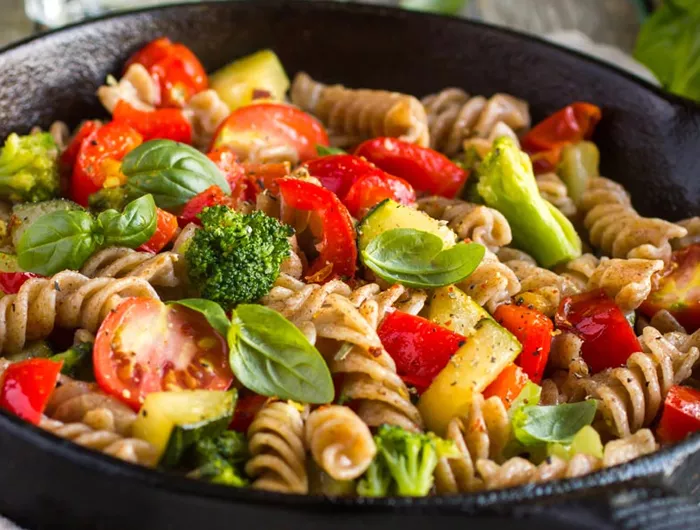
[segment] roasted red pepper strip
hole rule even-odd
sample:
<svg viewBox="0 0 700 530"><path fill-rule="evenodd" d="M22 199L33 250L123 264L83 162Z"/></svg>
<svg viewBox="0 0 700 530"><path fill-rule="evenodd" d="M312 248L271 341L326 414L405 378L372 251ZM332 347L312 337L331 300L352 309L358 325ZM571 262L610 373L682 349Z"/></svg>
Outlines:
<svg viewBox="0 0 700 530"><path fill-rule="evenodd" d="M667 394L657 431L659 438L665 442L679 442L690 434L700 431L700 390L682 386L672 386Z"/></svg>
<svg viewBox="0 0 700 530"><path fill-rule="evenodd" d="M232 151L225 149L217 149L207 154L208 158L214 162L224 175L232 191L230 197L234 200L233 204L238 204L248 198L250 184L244 168L237 160L237 156Z"/></svg>
<svg viewBox="0 0 700 530"><path fill-rule="evenodd" d="M522 368L513 363L506 366L498 376L483 392L483 396L487 399L493 396L499 397L503 402L506 408L510 408L511 404L518 396L529 380L528 376Z"/></svg>
<svg viewBox="0 0 700 530"><path fill-rule="evenodd" d="M6 294L16 294L24 283L31 278L37 278L42 276L29 272L0 272L0 290Z"/></svg>
<svg viewBox="0 0 700 530"><path fill-rule="evenodd" d="M155 232L148 241L136 249L136 250L154 253L158 253L168 244L173 240L177 232L178 226L178 218L174 215L159 208L157 210L157 226Z"/></svg>
<svg viewBox="0 0 700 530"><path fill-rule="evenodd" d="M213 185L191 199L184 207L180 215L177 219L180 226L184 228L189 223L201 224L197 216L200 214L203 209L209 207L217 205L223 205L231 208L235 208L237 203L233 198L227 195L218 186Z"/></svg>
<svg viewBox="0 0 700 530"><path fill-rule="evenodd" d="M656 287L642 305L639 310L651 318L659 310L666 309L691 333L700 327L700 242L674 252L671 261L664 272Z"/></svg>
<svg viewBox="0 0 700 530"><path fill-rule="evenodd" d="M540 383L548 360L551 344L553 329L553 323L547 316L537 310L523 305L508 304L499 306L494 314L495 320L513 334L522 345L522 350L516 361L517 365L521 367L525 374L536 384Z"/></svg>
<svg viewBox="0 0 700 530"><path fill-rule="evenodd" d="M563 299L557 312L555 321L557 328L575 333L583 340L582 351L582 356L594 374L608 368L615 368L625 364L630 355L642 350L634 332L621 310L601 289Z"/></svg>
<svg viewBox="0 0 700 530"><path fill-rule="evenodd" d="M595 105L583 102L576 102L561 109L536 125L521 139L522 148L529 153L535 153L560 148L569 143L576 143L591 137L596 126L602 117L601 109Z"/></svg>
<svg viewBox="0 0 700 530"><path fill-rule="evenodd" d="M137 109L124 100L119 100L113 111L113 120L128 124L142 135L144 141L156 139L165 139L188 144L192 144L192 126L180 109L172 108L158 109L151 111L145 111Z"/></svg>
<svg viewBox="0 0 700 530"><path fill-rule="evenodd" d="M0 407L35 425L39 422L57 382L63 363L40 358L36 358L10 364L5 371L0 388Z"/></svg>
<svg viewBox="0 0 700 530"><path fill-rule="evenodd" d="M530 157L532 163L534 174L539 175L551 172L555 172L561 155L561 148L557 147L547 151L543 151L531 154Z"/></svg>
<svg viewBox="0 0 700 530"><path fill-rule="evenodd" d="M303 180L292 178L283 178L276 181L283 199L290 207L302 210L315 212L320 218L323 229L321 241L317 246L320 255L311 265L308 273L310 277L317 281L329 280L335 277L353 277L356 271L357 254L356 237L352 219L346 208L340 201L335 194L321 186ZM324 273L321 278L317 273Z"/></svg>
<svg viewBox="0 0 700 530"><path fill-rule="evenodd" d="M247 389L243 389L236 402L236 406L232 420L228 429L245 433L248 429L259 410L263 407L268 400L268 397L253 393Z"/></svg>
<svg viewBox="0 0 700 530"><path fill-rule="evenodd" d="M364 142L356 149L355 154L364 157L381 169L390 174L402 178L412 185L416 191L453 198L457 195L467 180L469 173L451 161L443 155L431 149L422 147L395 138L381 137Z"/></svg>
<svg viewBox="0 0 700 530"><path fill-rule="evenodd" d="M438 374L447 364L452 356L467 339L463 336L421 317L397 311L386 316L378 330L378 335L385 349L395 361L398 375L408 384L415 386L419 394L426 390Z"/></svg>
<svg viewBox="0 0 700 530"><path fill-rule="evenodd" d="M323 186L333 192L341 199L345 197L354 183L360 178L369 174L376 174L383 175L387 174L363 158L349 154L338 154L316 158L308 161L305 165L311 176L317 178Z"/></svg>
<svg viewBox="0 0 700 530"><path fill-rule="evenodd" d="M61 169L69 175L72 171L83 141L95 131L100 128L101 124L97 121L85 121L80 127L66 148L61 155L59 160Z"/></svg>

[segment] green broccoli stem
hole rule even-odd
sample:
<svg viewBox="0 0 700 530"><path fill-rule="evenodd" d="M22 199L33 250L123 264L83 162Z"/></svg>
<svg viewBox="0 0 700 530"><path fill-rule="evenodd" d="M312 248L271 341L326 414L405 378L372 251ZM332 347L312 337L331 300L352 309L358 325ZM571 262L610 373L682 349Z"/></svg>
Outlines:
<svg viewBox="0 0 700 530"><path fill-rule="evenodd" d="M83 381L94 381L94 376L92 366L92 356L93 342L85 342L76 345L64 352L59 354L53 355L50 360L63 362L61 373Z"/></svg>
<svg viewBox="0 0 700 530"><path fill-rule="evenodd" d="M363 479L358 482L357 489L358 495L369 497L385 497L388 493L391 478L383 463L382 463L375 458L365 473Z"/></svg>

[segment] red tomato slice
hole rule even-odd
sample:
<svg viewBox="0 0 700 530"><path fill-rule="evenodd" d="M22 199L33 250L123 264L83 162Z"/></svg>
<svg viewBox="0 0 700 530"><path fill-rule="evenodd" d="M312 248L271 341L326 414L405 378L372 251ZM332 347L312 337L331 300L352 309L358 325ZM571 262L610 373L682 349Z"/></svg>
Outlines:
<svg viewBox="0 0 700 530"><path fill-rule="evenodd" d="M608 368L614 368L624 365L633 353L641 351L641 347L633 330L619 307L601 290L597 290L562 299L555 320L558 328L570 331L576 334L583 340L582 349L582 356L594 374Z"/></svg>
<svg viewBox="0 0 700 530"><path fill-rule="evenodd" d="M659 281L657 286L639 309L650 318L659 310L666 309L690 332L700 328L700 242L674 252L670 263Z"/></svg>
<svg viewBox="0 0 700 530"><path fill-rule="evenodd" d="M339 198L343 199L347 194L354 183L359 179L369 174L380 175L387 174L362 157L348 154L338 154L320 157L308 161L305 165L311 176L317 178L323 186L336 194Z"/></svg>
<svg viewBox="0 0 700 530"><path fill-rule="evenodd" d="M165 139L188 144L192 144L192 127L190 123L185 117L182 111L174 108L158 109L151 111L143 111L135 108L124 100L119 100L113 111L113 120L128 124L143 136L143 142L155 139Z"/></svg>
<svg viewBox="0 0 700 530"><path fill-rule="evenodd" d="M373 207L385 199L391 199L405 205L415 204L416 196L413 187L403 179L385 173L384 175L366 175L354 183L343 200L350 213L356 218L361 218Z"/></svg>
<svg viewBox="0 0 700 530"><path fill-rule="evenodd" d="M184 228L189 223L201 224L198 216L202 211L205 208L217 205L223 205L232 208L236 208L236 201L226 194L217 186L213 185L189 200L184 207L182 212L178 218L179 225Z"/></svg>
<svg viewBox="0 0 700 530"><path fill-rule="evenodd" d="M87 206L89 195L100 190L103 186L109 172L107 168L106 162L120 162L126 154L141 144L143 139L139 133L127 124L118 122L110 122L94 131L82 140L73 171L71 185L71 198L80 205Z"/></svg>
<svg viewBox="0 0 700 530"><path fill-rule="evenodd" d="M245 169L242 165L237 162L237 157L235 153L227 149L217 149L207 154L208 158L214 162L224 175L232 191L231 196L234 204L238 204L246 199L249 193L249 184Z"/></svg>
<svg viewBox="0 0 700 530"><path fill-rule="evenodd" d="M659 423L657 431L658 436L665 442L679 442L690 434L700 431L700 391L692 388L681 386L672 386L669 391L666 397L662 414Z"/></svg>
<svg viewBox="0 0 700 530"><path fill-rule="evenodd" d="M575 143L591 137L597 124L602 116L601 109L595 105L583 102L576 102L558 111L533 127L521 140L521 144L524 150L530 153L550 150L554 148L560 148L569 143Z"/></svg>
<svg viewBox="0 0 700 530"><path fill-rule="evenodd" d="M84 140L102 126L98 121L85 121L80 127L70 142L66 149L62 153L59 161L62 170L69 174L73 171L73 168L82 144Z"/></svg>
<svg viewBox="0 0 700 530"><path fill-rule="evenodd" d="M497 377L483 392L483 396L487 399L493 396L499 397L503 402L506 408L510 408L511 404L518 396L529 380L528 376L523 369L513 363L507 365Z"/></svg>
<svg viewBox="0 0 700 530"><path fill-rule="evenodd" d="M26 272L0 272L0 291L6 294L16 294L26 281L32 278L43 277L37 274Z"/></svg>
<svg viewBox="0 0 700 530"><path fill-rule="evenodd" d="M136 250L154 253L158 253L168 244L174 239L178 228L178 220L176 216L159 208L157 210L157 225L156 230L152 237L145 243Z"/></svg>
<svg viewBox="0 0 700 530"><path fill-rule="evenodd" d="M38 424L58 380L63 362L57 362L46 359L36 358L10 364L5 371L0 389L0 407L11 412L30 423Z"/></svg>
<svg viewBox="0 0 700 530"><path fill-rule="evenodd" d="M156 299L135 297L127 299L111 312L101 325L96 337L93 352L93 361L96 380L103 390L128 404L137 411L148 393L159 391L190 389L226 390L231 384L234 377L229 366L226 340L214 330L200 313L177 305L166 305Z"/></svg>
<svg viewBox="0 0 700 530"><path fill-rule="evenodd" d="M227 146L235 150L237 146L250 142L259 141L271 146L291 146L296 150L302 162L317 156L316 151L316 145L328 146L328 136L321 123L311 116L292 106L280 103L258 103L238 108L222 123L215 136L211 150Z"/></svg>

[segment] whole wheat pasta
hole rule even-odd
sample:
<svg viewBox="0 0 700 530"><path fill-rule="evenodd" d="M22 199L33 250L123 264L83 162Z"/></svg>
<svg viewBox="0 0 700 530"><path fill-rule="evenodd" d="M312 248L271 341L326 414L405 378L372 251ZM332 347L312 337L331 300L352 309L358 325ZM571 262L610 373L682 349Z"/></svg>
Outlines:
<svg viewBox="0 0 700 530"><path fill-rule="evenodd" d="M567 370L575 360L581 358L581 348L584 341L572 332L560 332L553 337L548 362L548 366L554 369Z"/></svg>
<svg viewBox="0 0 700 530"><path fill-rule="evenodd" d="M624 311L630 311L638 308L648 296L652 289L654 276L664 269L664 262L660 260L634 259L609 259L603 258L589 279L588 290L600 288L609 296L614 299L617 305Z"/></svg>
<svg viewBox="0 0 700 530"><path fill-rule="evenodd" d="M303 440L304 432L304 422L298 408L290 403L280 402L273 402L265 405L256 415L248 430L248 444L251 457L245 465L246 474L253 478L252 488L271 491L304 494L308 492L308 478L306 468L306 453Z"/></svg>
<svg viewBox="0 0 700 530"><path fill-rule="evenodd" d="M329 130L332 143L341 147L354 145L364 140L380 136L398 137L403 140L425 146L429 145L429 135L427 117L423 106L415 97L400 93L381 90L359 89L351 89L338 85L329 86L314 80L302 71L294 77L290 92L292 103L317 116Z"/></svg>
<svg viewBox="0 0 700 530"><path fill-rule="evenodd" d="M464 140L481 139L489 143L498 137L507 135L517 139L516 133L530 127L530 117L527 103L507 94L496 94L489 99L479 96L470 97L467 93L458 88L447 88L438 93L427 96L421 100L428 117L431 139L430 146L450 156L457 154L462 149Z"/></svg>
<svg viewBox="0 0 700 530"><path fill-rule="evenodd" d="M186 104L183 109L183 113L192 126L193 144L198 147L208 149L215 134L223 122L229 115L231 111L228 106L219 96L216 91L209 89L193 95Z"/></svg>
<svg viewBox="0 0 700 530"><path fill-rule="evenodd" d="M352 410L344 406L332 405L317 409L310 414L306 421L305 434L306 443L316 464L335 480L354 480L364 473L371 463L377 451L376 446L369 428Z"/></svg>
<svg viewBox="0 0 700 530"><path fill-rule="evenodd" d="M512 296L521 291L521 285L515 273L507 266L499 261L495 254L487 250L481 262L472 274L458 284L460 288L480 305L486 307L492 314L500 304L509 302Z"/></svg>
<svg viewBox="0 0 700 530"><path fill-rule="evenodd" d="M509 244L512 239L511 229L505 217L498 211L489 207L475 204L455 199L449 199L437 196L418 199L418 208L434 218L445 221L451 229L455 231L460 239L469 239L486 247L492 251Z"/></svg>
<svg viewBox="0 0 700 530"><path fill-rule="evenodd" d="M163 252L156 254L138 251L123 247L109 247L95 253L88 259L80 270L81 274L91 278L96 277L122 278L127 277L141 278L156 287L175 287L184 282L183 272L178 265L181 256L174 252Z"/></svg>
<svg viewBox="0 0 700 530"><path fill-rule="evenodd" d="M687 231L685 236L672 240L671 244L674 249L679 249L684 248L693 244L700 243L700 216L695 216L675 223Z"/></svg>
<svg viewBox="0 0 700 530"><path fill-rule="evenodd" d="M576 215L577 211L576 205L569 195L566 186L556 173L551 172L536 176L537 187L542 197L553 205L558 209L567 217L572 218Z"/></svg>
<svg viewBox="0 0 700 530"><path fill-rule="evenodd" d="M589 253L585 253L577 258L562 264L555 268L555 272L566 278L575 285L578 290L582 292L586 290L590 279L600 262L597 257Z"/></svg>
<svg viewBox="0 0 700 530"><path fill-rule="evenodd" d="M384 290L376 283L369 283L353 290L349 297L350 301L357 307L365 319L366 319L375 330L387 314L396 310L414 315L418 314L424 307L428 295L423 291L409 288L396 284Z"/></svg>
<svg viewBox="0 0 700 530"><path fill-rule="evenodd" d="M159 103L161 98L160 87L143 65L136 63L129 66L124 75L118 82L112 78L108 78L107 84L98 88L97 96L106 110L111 114L119 101L123 100L137 109L147 111L152 110Z"/></svg>
<svg viewBox="0 0 700 530"><path fill-rule="evenodd" d="M656 312L651 319L642 314L637 315L635 323L635 329L640 335L645 327L650 326L656 329L663 334L675 332L686 334L686 330L670 312L664 309Z"/></svg>

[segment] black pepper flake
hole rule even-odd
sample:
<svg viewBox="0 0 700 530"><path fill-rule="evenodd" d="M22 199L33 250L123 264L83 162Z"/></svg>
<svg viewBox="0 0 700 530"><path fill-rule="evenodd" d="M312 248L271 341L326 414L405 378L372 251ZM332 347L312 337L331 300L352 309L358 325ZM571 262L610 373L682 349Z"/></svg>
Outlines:
<svg viewBox="0 0 700 530"><path fill-rule="evenodd" d="M59 292L61 291L60 286L58 282L59 281L54 281L53 286L55 291Z"/></svg>

